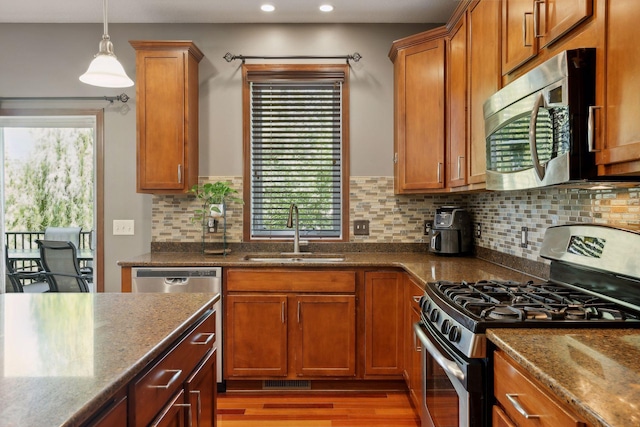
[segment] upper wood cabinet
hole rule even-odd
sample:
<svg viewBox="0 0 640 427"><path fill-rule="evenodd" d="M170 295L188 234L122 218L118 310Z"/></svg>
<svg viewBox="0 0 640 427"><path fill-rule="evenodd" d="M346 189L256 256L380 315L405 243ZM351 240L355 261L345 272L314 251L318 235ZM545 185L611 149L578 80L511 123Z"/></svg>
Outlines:
<svg viewBox="0 0 640 427"><path fill-rule="evenodd" d="M507 74L537 55L538 51L557 40L593 13L593 0L502 0L502 73Z"/></svg>
<svg viewBox="0 0 640 427"><path fill-rule="evenodd" d="M198 93L199 89L198 64L204 55L191 41L129 41L136 51L137 142L137 193L177 194L186 192L198 181Z"/></svg>
<svg viewBox="0 0 640 427"><path fill-rule="evenodd" d="M467 112L467 18L465 13L452 30L448 45L447 72L448 80L447 106L448 112L447 119L446 172L446 184L448 188L463 186L467 183L466 179L467 171L466 167L468 139Z"/></svg>
<svg viewBox="0 0 640 427"><path fill-rule="evenodd" d="M486 170L486 144L483 106L486 100L501 88L501 81L500 2L492 0L475 0L469 7L467 12L468 42L467 46L468 58L467 70L468 88L468 103L467 118L469 131L466 168L467 172L467 185L484 187Z"/></svg>
<svg viewBox="0 0 640 427"><path fill-rule="evenodd" d="M600 175L623 175L627 174L638 175L640 170L640 105L637 101L637 95L640 91L640 80L638 76L640 69L640 26L637 19L640 14L640 0L606 0L607 13L605 27L604 72L597 75L598 97L604 101L603 110L594 111L598 133L596 148L600 151L595 155Z"/></svg>
<svg viewBox="0 0 640 427"><path fill-rule="evenodd" d="M394 64L394 189L397 194L422 193L432 190L445 188L445 97L446 93L445 80L445 41L446 31L443 27L394 42L389 55Z"/></svg>

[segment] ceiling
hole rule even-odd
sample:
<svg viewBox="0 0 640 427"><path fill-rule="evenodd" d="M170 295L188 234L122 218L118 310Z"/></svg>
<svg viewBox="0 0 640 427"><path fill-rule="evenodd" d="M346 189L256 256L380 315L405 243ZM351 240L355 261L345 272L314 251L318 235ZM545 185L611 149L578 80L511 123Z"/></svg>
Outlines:
<svg viewBox="0 0 640 427"><path fill-rule="evenodd" d="M108 4L108 23L114 23L445 23L461 0L110 0ZM53 1L33 0L0 0L0 23L101 23L103 19L103 12L102 0L57 0ZM325 3L334 5L334 12L323 13L318 10L318 6ZM260 11L260 4L269 3L276 7L275 12L267 13Z"/></svg>

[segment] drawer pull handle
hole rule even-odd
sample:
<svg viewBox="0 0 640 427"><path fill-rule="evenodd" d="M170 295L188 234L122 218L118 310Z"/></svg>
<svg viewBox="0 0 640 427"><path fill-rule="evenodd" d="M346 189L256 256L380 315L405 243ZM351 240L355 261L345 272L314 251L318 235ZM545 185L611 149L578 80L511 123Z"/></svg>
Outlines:
<svg viewBox="0 0 640 427"><path fill-rule="evenodd" d="M201 425L200 421L202 409L201 396L200 390L196 390L194 391L190 391L191 394L195 394L197 398L197 407L196 418L197 426Z"/></svg>
<svg viewBox="0 0 640 427"><path fill-rule="evenodd" d="M178 407L183 407L187 408L188 413L187 415L188 421L189 419L188 427L193 427L192 416L192 412L191 414L192 409L191 404L176 404L173 406Z"/></svg>
<svg viewBox="0 0 640 427"><path fill-rule="evenodd" d="M178 380L182 373L182 370L167 370L164 372L171 372L174 374L173 375L170 379L167 384L163 385L152 385L148 386L151 388L162 389L169 389L172 385L174 383Z"/></svg>
<svg viewBox="0 0 640 427"><path fill-rule="evenodd" d="M205 336L207 337L205 341L193 341L192 344L197 345L207 345L211 343L215 338L215 333L202 333L200 334L199 334L198 338L202 338L200 337Z"/></svg>
<svg viewBox="0 0 640 427"><path fill-rule="evenodd" d="M528 414L517 399L517 397L520 395L516 394L506 394L506 396L509 401L519 414L523 416L526 419L540 418L540 416L538 415Z"/></svg>

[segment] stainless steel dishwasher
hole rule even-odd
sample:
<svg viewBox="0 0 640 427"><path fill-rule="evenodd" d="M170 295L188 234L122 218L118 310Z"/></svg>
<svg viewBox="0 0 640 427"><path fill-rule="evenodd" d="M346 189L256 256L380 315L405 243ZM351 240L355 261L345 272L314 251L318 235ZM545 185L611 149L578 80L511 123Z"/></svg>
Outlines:
<svg viewBox="0 0 640 427"><path fill-rule="evenodd" d="M214 306L216 319L217 370L216 374L218 391L224 391L225 387L222 377L223 330L222 323L222 267L138 267L132 269L132 293L151 293L155 292L166 293L220 293L220 298Z"/></svg>

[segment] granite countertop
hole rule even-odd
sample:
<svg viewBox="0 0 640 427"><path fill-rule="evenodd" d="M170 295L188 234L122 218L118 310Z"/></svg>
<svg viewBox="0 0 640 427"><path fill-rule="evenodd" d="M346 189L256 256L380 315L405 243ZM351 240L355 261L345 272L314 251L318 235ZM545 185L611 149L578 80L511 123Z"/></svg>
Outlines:
<svg viewBox="0 0 640 427"><path fill-rule="evenodd" d="M543 384L547 386L563 401L567 403L588 422L595 426L627 427L640 425L640 329L490 329L487 333L488 338L520 364Z"/></svg>
<svg viewBox="0 0 640 427"><path fill-rule="evenodd" d="M219 294L167 294L163 293L147 294L91 293L61 294L50 293L46 294L0 294L0 365L4 369L0 378L0 426L78 426L111 398L149 363L172 343L219 298Z"/></svg>
<svg viewBox="0 0 640 427"><path fill-rule="evenodd" d="M510 280L519 281L536 280L532 276L471 256L442 256L421 252L349 252L339 253L345 259L341 261L316 263L303 261L289 262L267 262L251 261L244 259L252 253L232 253L225 256L204 255L200 253L190 252L153 252L117 262L121 267L188 266L200 267L205 266L268 268L278 267L287 268L356 268L361 267L386 268L401 268L408 272L417 280L423 284L437 280L466 281L483 280Z"/></svg>

